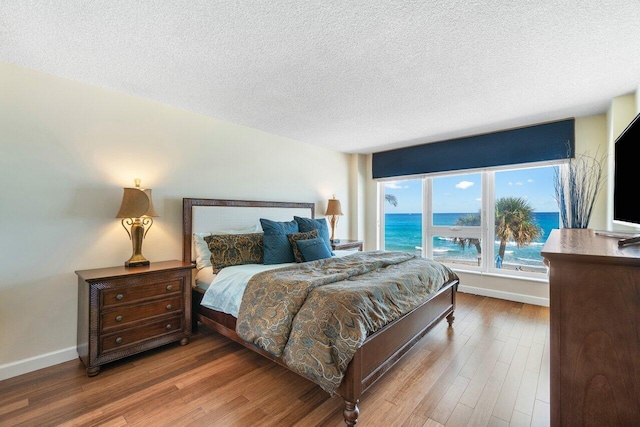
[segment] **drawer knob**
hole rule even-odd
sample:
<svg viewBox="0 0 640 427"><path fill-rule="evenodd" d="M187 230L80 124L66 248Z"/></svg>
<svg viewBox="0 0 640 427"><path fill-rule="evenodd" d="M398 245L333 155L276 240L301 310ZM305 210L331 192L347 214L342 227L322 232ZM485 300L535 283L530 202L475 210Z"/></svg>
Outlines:
<svg viewBox="0 0 640 427"><path fill-rule="evenodd" d="M116 297L117 300L122 300L123 298L123 294L117 294Z"/></svg>
<svg viewBox="0 0 640 427"><path fill-rule="evenodd" d="M167 310L171 310L172 309L172 305L170 304L169 303L166 307Z"/></svg>
<svg viewBox="0 0 640 427"><path fill-rule="evenodd" d="M166 327L167 330L171 330L172 329L172 325L171 324L167 324Z"/></svg>
<svg viewBox="0 0 640 427"><path fill-rule="evenodd" d="M171 291L173 288L173 286L171 285L167 285L166 288L167 291Z"/></svg>
<svg viewBox="0 0 640 427"><path fill-rule="evenodd" d="M122 343L122 339L121 337L117 337L115 340L116 345L117 344L121 344Z"/></svg>
<svg viewBox="0 0 640 427"><path fill-rule="evenodd" d="M122 315L117 315L115 319L117 322L121 322L123 318Z"/></svg>

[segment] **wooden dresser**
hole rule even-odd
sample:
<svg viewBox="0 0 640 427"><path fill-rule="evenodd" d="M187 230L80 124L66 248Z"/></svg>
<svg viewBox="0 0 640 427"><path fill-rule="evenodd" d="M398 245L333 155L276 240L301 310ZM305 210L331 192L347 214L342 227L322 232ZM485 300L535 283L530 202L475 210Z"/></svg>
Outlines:
<svg viewBox="0 0 640 427"><path fill-rule="evenodd" d="M640 426L640 246L618 247L618 239L596 235L592 230L562 229L552 231L541 253L550 266L549 281L550 286L551 422L551 426Z"/></svg>
<svg viewBox="0 0 640 427"><path fill-rule="evenodd" d="M187 344L191 333L191 276L192 264L180 261L153 262L149 266L135 267L116 267L77 271L78 279L78 315L77 350L80 358L86 367L87 375L93 376L98 374L103 364L175 341Z"/></svg>

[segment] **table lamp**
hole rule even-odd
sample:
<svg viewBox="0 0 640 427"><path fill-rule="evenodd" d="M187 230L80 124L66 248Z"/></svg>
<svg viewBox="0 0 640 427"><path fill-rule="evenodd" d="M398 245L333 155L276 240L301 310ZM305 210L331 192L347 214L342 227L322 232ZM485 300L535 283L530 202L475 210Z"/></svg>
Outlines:
<svg viewBox="0 0 640 427"><path fill-rule="evenodd" d="M344 215L343 214L341 207L340 201L335 198L334 194L331 200L330 198L328 201L327 209L325 213L326 216L331 216L330 220L331 228L331 234L330 241L333 243L339 243L339 240L335 238L335 233L338 220L338 216Z"/></svg>
<svg viewBox="0 0 640 427"><path fill-rule="evenodd" d="M149 265L150 263L141 253L142 243L148 231L154 223L152 217L159 216L154 208L152 200L151 189L140 189L140 179L134 179L135 188L124 188L123 196L120 209L115 218L122 218L121 222L123 227L127 232L132 242L133 252L131 258L125 262L125 266L129 267ZM130 225L130 230L126 227Z"/></svg>

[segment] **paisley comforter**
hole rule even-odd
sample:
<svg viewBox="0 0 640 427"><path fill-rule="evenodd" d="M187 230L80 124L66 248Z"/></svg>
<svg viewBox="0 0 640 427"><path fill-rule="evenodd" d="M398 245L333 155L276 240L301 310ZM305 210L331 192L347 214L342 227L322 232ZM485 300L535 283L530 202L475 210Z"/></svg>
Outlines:
<svg viewBox="0 0 640 427"><path fill-rule="evenodd" d="M440 263L403 252L374 251L370 252L357 252L352 255L304 263L256 274L247 284L239 311L236 330L240 337L277 357L281 357L290 369L310 379L332 394L336 391L355 352L369 335L413 309L447 283L457 278L454 272Z"/></svg>

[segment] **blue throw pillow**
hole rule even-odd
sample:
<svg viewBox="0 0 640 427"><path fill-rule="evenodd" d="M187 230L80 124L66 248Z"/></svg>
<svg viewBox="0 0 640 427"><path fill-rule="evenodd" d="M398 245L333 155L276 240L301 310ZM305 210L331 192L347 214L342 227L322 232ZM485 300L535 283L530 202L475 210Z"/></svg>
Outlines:
<svg viewBox="0 0 640 427"><path fill-rule="evenodd" d="M298 248L302 252L304 259L306 262L329 258L332 256L331 252L328 248L323 239L318 237L319 238L315 238L306 240L301 240L297 241Z"/></svg>
<svg viewBox="0 0 640 427"><path fill-rule="evenodd" d="M293 251L287 235L299 232L298 224L295 220L288 222L279 222L266 219L259 219L264 232L263 236L264 256L264 264L272 264L291 263L295 262Z"/></svg>
<svg viewBox="0 0 640 427"><path fill-rule="evenodd" d="M294 220L298 223L300 233L310 231L314 229L318 231L318 236L323 239L331 255L333 255L331 248L330 237L329 230L327 222L325 218L316 219L297 217L299 216L294 216Z"/></svg>

